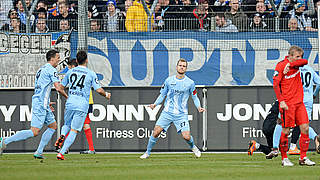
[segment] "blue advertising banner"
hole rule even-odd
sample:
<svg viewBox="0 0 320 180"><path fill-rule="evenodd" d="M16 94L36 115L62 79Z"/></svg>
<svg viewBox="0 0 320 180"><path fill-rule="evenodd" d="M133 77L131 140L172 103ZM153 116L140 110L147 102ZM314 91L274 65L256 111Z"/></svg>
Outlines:
<svg viewBox="0 0 320 180"><path fill-rule="evenodd" d="M167 77L175 74L176 61L180 58L184 58L189 62L187 75L194 80L197 85L220 86L236 86L240 85L257 86L267 86L272 84L272 77L274 69L277 63L287 55L288 48L292 45L297 45L301 47L305 50L304 58L309 59L309 64L318 72L317 33L311 32L281 32L277 33L267 32L220 33L214 32L155 32L149 33L145 32L133 33L127 33L93 32L89 34L88 42L89 48L89 67L97 73L103 74L104 78L101 82L103 86L160 86ZM73 32L71 36L71 56L75 58L78 36L77 32Z"/></svg>

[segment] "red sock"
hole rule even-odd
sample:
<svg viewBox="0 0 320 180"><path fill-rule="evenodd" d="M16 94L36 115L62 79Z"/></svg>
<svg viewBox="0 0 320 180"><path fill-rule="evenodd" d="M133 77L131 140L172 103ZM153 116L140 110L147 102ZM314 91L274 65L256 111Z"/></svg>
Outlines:
<svg viewBox="0 0 320 180"><path fill-rule="evenodd" d="M282 160L285 158L287 158L288 144L288 135L287 135L282 132L281 133L280 142L279 146L282 158Z"/></svg>
<svg viewBox="0 0 320 180"><path fill-rule="evenodd" d="M68 137L69 133L69 132L65 135L65 139Z"/></svg>
<svg viewBox="0 0 320 180"><path fill-rule="evenodd" d="M87 129L85 131L86 138L89 146L89 150L94 151L94 149L92 137L92 133L91 128Z"/></svg>
<svg viewBox="0 0 320 180"><path fill-rule="evenodd" d="M309 136L310 135L306 134L301 133L301 136L299 142L301 154L300 152L300 159L304 159L302 158L306 157L306 153L307 153L310 141Z"/></svg>

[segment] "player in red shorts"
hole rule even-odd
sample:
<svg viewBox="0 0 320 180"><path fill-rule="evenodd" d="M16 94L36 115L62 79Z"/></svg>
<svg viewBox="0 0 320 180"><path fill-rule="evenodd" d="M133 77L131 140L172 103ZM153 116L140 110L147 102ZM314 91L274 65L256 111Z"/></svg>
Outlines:
<svg viewBox="0 0 320 180"><path fill-rule="evenodd" d="M300 127L301 135L299 143L301 152L299 160L299 165L306 165L311 166L316 164L310 160L306 157L306 153L308 150L310 140L308 135L309 127L309 122L307 112L305 106L303 102L303 86L302 86L299 68L307 64L309 62L305 59L302 59L304 52L300 47L296 46L292 46L289 50L288 54L283 61L279 62L276 67L274 74L273 81L273 87L277 98L279 102L279 109L281 114L282 126L282 131L280 141L280 150L282 158L282 166L293 166L293 163L291 163L287 156L288 146L288 136L290 129L296 126L296 125Z"/></svg>

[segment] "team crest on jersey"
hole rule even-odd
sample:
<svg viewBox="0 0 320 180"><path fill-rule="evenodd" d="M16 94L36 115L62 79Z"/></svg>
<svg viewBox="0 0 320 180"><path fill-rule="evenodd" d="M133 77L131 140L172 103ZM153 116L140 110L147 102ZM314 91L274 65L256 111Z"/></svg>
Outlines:
<svg viewBox="0 0 320 180"><path fill-rule="evenodd" d="M274 71L273 77L274 76L278 76L279 72L278 71Z"/></svg>
<svg viewBox="0 0 320 180"><path fill-rule="evenodd" d="M98 79L96 77L95 80L96 84L100 84L98 82Z"/></svg>

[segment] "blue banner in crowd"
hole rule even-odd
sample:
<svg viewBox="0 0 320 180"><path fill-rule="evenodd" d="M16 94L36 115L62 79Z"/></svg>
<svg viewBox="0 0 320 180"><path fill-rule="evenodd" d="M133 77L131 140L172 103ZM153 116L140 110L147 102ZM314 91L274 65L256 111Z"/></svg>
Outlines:
<svg viewBox="0 0 320 180"><path fill-rule="evenodd" d="M101 82L103 86L161 86L166 78L176 73L176 64L179 58L184 58L189 62L187 75L194 80L197 85L220 86L232 86L236 85L263 86L272 84L272 77L276 64L287 55L288 48L292 45L297 45L301 47L305 50L304 58L308 59L311 66L318 72L317 33L311 32L296 32L292 33L286 32L272 33L268 32L236 33L196 32L179 32L125 33L94 32L89 34L88 42L89 48L89 67L98 73L102 74L104 78ZM75 57L78 41L78 35L75 31L71 38L71 56Z"/></svg>

